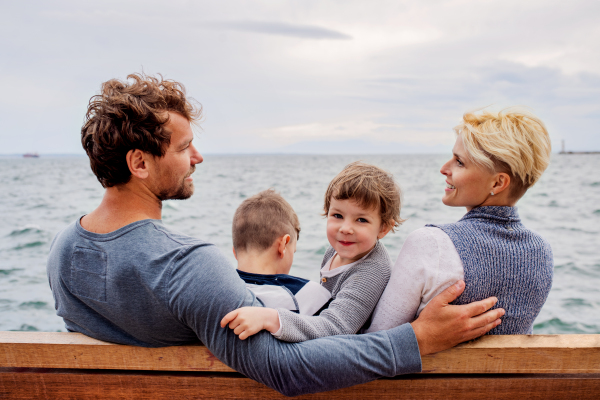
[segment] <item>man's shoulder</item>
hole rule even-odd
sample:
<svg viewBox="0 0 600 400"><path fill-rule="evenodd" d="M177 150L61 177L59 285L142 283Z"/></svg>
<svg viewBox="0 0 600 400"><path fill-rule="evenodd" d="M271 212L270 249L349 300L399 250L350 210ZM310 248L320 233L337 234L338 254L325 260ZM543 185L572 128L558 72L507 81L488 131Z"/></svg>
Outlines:
<svg viewBox="0 0 600 400"><path fill-rule="evenodd" d="M220 253L217 248L209 242L174 231L165 227L160 220L148 219L134 222L112 232L105 234L94 233L86 230L76 221L66 227L56 235L51 248L51 255L57 253L70 254L78 247L88 248L114 254L121 254L142 255L146 261L154 255L179 254L181 257L199 252L204 255L212 253L217 257Z"/></svg>

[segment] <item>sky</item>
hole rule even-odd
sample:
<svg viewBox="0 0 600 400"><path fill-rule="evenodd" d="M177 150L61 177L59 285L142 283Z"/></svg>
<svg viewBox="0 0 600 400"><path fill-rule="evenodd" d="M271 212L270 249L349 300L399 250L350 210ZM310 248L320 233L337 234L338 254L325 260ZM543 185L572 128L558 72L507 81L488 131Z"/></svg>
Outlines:
<svg viewBox="0 0 600 400"><path fill-rule="evenodd" d="M80 131L90 97L98 93L102 82L113 78L124 79L131 73L161 74L184 84L188 94L203 106L204 116L195 142L202 152L215 154L264 153L366 154L371 153L449 153L454 141L453 129L466 111L486 107L497 110L514 105L525 105L546 123L556 152L564 139L567 151L600 150L600 1L517 0L337 1L320 0L224 1L17 1L0 0L0 154L39 153L82 154Z"/></svg>

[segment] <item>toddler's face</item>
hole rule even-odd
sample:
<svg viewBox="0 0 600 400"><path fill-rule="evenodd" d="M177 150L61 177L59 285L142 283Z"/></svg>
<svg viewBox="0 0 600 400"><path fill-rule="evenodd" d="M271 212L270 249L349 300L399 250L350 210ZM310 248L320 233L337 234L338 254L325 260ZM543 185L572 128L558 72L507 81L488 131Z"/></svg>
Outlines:
<svg viewBox="0 0 600 400"><path fill-rule="evenodd" d="M329 211L327 217L327 236L330 244L338 254L343 265L351 263L358 260L367 254L375 245L378 238L382 238L388 233L389 229L387 225L383 225L379 213L379 209L365 209L361 207L352 199L346 200L337 200L332 197Z"/></svg>

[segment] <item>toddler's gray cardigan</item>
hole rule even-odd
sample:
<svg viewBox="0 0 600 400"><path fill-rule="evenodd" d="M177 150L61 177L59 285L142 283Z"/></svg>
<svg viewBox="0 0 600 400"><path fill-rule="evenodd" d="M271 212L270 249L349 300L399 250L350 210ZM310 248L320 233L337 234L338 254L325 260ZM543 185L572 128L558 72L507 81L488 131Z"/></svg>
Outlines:
<svg viewBox="0 0 600 400"><path fill-rule="evenodd" d="M317 316L300 315L285 309L277 309L281 323L281 331L276 337L281 340L289 342L299 342L327 336L357 333L369 318L389 280L391 272L391 260L383 244L378 241L375 247L367 257L340 274L321 281L321 285L332 293L332 299L328 307ZM326 252L323 259L322 266L336 253L331 246Z"/></svg>

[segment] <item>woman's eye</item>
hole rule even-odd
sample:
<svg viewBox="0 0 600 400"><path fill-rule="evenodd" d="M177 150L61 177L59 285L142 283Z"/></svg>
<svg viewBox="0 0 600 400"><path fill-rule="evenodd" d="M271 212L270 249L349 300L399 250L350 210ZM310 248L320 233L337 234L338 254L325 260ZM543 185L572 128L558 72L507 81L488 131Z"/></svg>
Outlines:
<svg viewBox="0 0 600 400"><path fill-rule="evenodd" d="M464 165L460 159L456 159L456 161L459 166L463 166Z"/></svg>

